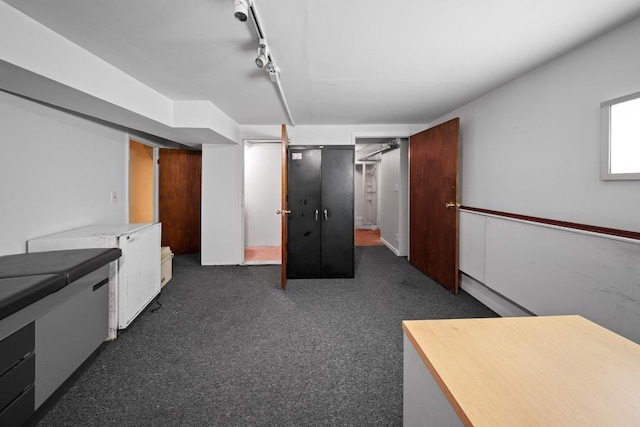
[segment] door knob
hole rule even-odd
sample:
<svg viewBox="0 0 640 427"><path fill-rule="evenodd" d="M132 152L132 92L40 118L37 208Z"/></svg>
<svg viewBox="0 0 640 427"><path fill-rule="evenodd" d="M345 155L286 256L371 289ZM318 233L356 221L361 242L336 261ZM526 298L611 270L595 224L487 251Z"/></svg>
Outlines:
<svg viewBox="0 0 640 427"><path fill-rule="evenodd" d="M445 202L445 207L448 208L456 207L459 208L460 206L460 204L459 203L451 202L447 202L446 204Z"/></svg>
<svg viewBox="0 0 640 427"><path fill-rule="evenodd" d="M292 212L289 210L278 210L277 209L276 214L282 215L289 214Z"/></svg>

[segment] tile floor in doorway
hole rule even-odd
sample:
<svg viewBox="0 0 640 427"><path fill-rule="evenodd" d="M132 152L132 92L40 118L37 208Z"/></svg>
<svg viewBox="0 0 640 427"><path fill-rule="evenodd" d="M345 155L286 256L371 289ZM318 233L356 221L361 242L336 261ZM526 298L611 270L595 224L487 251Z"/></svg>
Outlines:
<svg viewBox="0 0 640 427"><path fill-rule="evenodd" d="M281 264L281 249L279 245L274 247L245 247L245 264ZM355 246L375 246L382 245L380 238L380 230L355 229Z"/></svg>
<svg viewBox="0 0 640 427"><path fill-rule="evenodd" d="M384 244L380 241L381 233L379 229L375 229L371 230L367 229L355 229L355 246L380 246Z"/></svg>

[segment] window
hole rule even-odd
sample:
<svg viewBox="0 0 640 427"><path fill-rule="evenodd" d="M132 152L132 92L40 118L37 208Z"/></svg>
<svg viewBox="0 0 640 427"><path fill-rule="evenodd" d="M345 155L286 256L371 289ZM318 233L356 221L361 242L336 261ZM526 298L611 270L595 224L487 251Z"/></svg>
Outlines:
<svg viewBox="0 0 640 427"><path fill-rule="evenodd" d="M601 156L601 180L640 180L640 92L623 97L614 99L601 104L602 149Z"/></svg>

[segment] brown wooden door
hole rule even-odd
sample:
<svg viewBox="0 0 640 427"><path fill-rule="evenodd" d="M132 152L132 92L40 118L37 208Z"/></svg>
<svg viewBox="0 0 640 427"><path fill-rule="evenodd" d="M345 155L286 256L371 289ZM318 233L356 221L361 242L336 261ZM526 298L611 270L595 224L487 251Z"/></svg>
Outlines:
<svg viewBox="0 0 640 427"><path fill-rule="evenodd" d="M281 208L278 212L281 216L281 288L285 291L287 282L287 216L288 212L287 195L287 179L288 157L288 138L286 126L283 123L281 134Z"/></svg>
<svg viewBox="0 0 640 427"><path fill-rule="evenodd" d="M160 149L159 156L159 219L162 224L162 246L170 246L174 254L184 254L200 252L201 244L201 181L202 155L201 151L169 149Z"/></svg>
<svg viewBox="0 0 640 427"><path fill-rule="evenodd" d="M410 137L410 250L409 257L410 263L453 293L458 294L459 216L458 209L459 189L459 117Z"/></svg>

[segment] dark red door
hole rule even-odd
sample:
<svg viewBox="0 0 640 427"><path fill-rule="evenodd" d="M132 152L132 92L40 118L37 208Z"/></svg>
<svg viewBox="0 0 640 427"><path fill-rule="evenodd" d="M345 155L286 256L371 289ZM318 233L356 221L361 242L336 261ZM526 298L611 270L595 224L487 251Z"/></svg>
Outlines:
<svg viewBox="0 0 640 427"><path fill-rule="evenodd" d="M159 156L159 219L162 224L162 246L170 246L174 254L184 254L200 252L201 244L201 184L202 152L193 150L160 149Z"/></svg>
<svg viewBox="0 0 640 427"><path fill-rule="evenodd" d="M410 263L453 293L458 294L459 266L458 260L459 252L459 203L459 117L410 137L410 246L409 259Z"/></svg>

